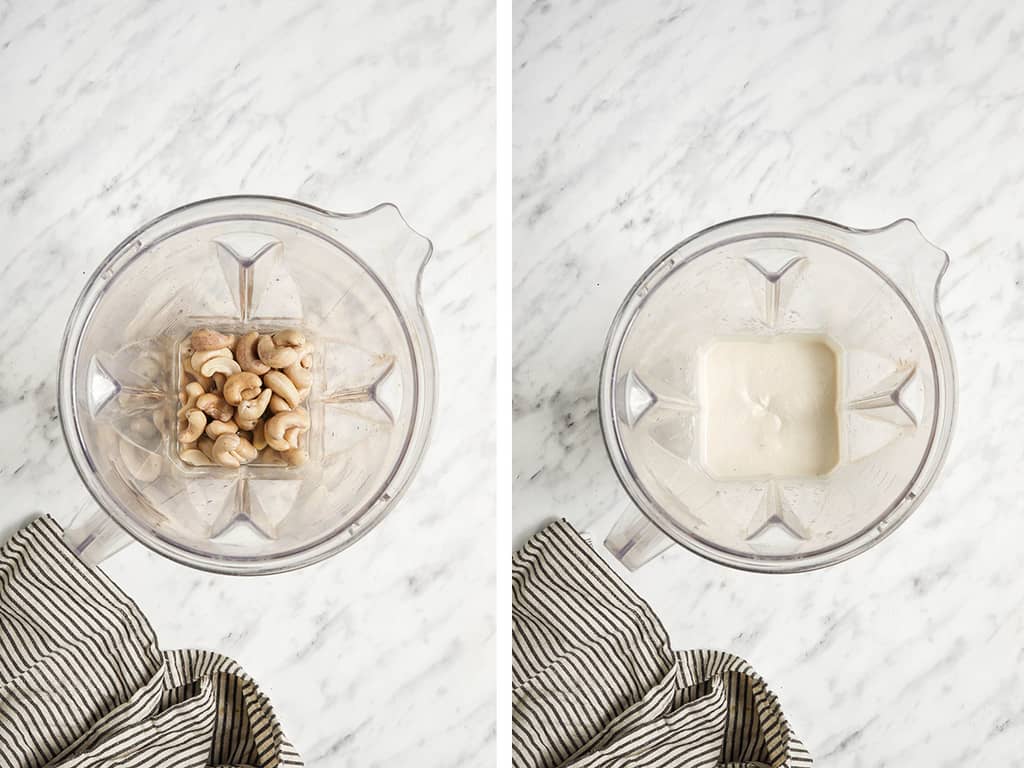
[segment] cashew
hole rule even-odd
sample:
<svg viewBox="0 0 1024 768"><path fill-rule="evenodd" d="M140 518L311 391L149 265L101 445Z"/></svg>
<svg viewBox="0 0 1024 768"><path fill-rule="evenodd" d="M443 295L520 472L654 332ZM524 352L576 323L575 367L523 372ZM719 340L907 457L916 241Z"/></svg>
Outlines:
<svg viewBox="0 0 1024 768"><path fill-rule="evenodd" d="M186 374L195 379L195 382L190 383L197 383L205 391L210 386L211 382L210 378L204 376L192 368L190 358L187 353L183 358L183 369Z"/></svg>
<svg viewBox="0 0 1024 768"><path fill-rule="evenodd" d="M294 363L299 357L298 350L289 346L277 346L272 336L261 336L257 344L257 350L260 360L272 368L284 368Z"/></svg>
<svg viewBox="0 0 1024 768"><path fill-rule="evenodd" d="M195 466L207 466L212 463L208 456L200 450L194 448L182 451L179 455L182 460L186 463Z"/></svg>
<svg viewBox="0 0 1024 768"><path fill-rule="evenodd" d="M238 432L239 428L233 421L225 422L215 420L206 426L205 434L215 440L225 434L233 434Z"/></svg>
<svg viewBox="0 0 1024 768"><path fill-rule="evenodd" d="M216 462L226 467L239 467L241 463L246 463L256 458L257 452L251 443L235 434L225 434L218 438L213 447L213 457Z"/></svg>
<svg viewBox="0 0 1024 768"><path fill-rule="evenodd" d="M202 387L204 392L209 389L213 383L209 378L186 367L186 373L196 381L190 383L198 384Z"/></svg>
<svg viewBox="0 0 1024 768"><path fill-rule="evenodd" d="M246 419L240 416L236 413L235 420L241 430L246 431L250 431L255 428L255 424L259 423L258 417L254 419ZM255 401L243 401L242 405L253 402Z"/></svg>
<svg viewBox="0 0 1024 768"><path fill-rule="evenodd" d="M261 451L259 458L260 462L265 465L275 465L300 466L308 460L308 454L305 450L299 449L290 449L283 451L277 451L268 447Z"/></svg>
<svg viewBox="0 0 1024 768"><path fill-rule="evenodd" d="M179 416L178 429L178 440L182 443L191 443L196 441L202 434L207 422L207 418L203 411L197 408L185 409Z"/></svg>
<svg viewBox="0 0 1024 768"><path fill-rule="evenodd" d="M223 397L216 393L206 393L198 398L195 406L208 415L221 421L227 422L233 418L235 409L225 401Z"/></svg>
<svg viewBox="0 0 1024 768"><path fill-rule="evenodd" d="M302 348L306 342L304 335L299 331L295 329L287 329L271 335L275 346L281 347Z"/></svg>
<svg viewBox="0 0 1024 768"><path fill-rule="evenodd" d="M244 400L253 400L261 395L262 383L260 377L254 373L248 372L239 372L228 378L222 391L223 396L229 404L237 406Z"/></svg>
<svg viewBox="0 0 1024 768"><path fill-rule="evenodd" d="M202 385L196 382L189 382L179 395L179 399L185 409L194 407L197 400L205 391Z"/></svg>
<svg viewBox="0 0 1024 768"><path fill-rule="evenodd" d="M258 457L258 452L249 440L241 437L237 452L243 460L247 462L253 460Z"/></svg>
<svg viewBox="0 0 1024 768"><path fill-rule="evenodd" d="M273 395L270 401L269 407L271 412L275 414L287 411L292 410L286 401L278 395Z"/></svg>
<svg viewBox="0 0 1024 768"><path fill-rule="evenodd" d="M206 456L209 461L213 462L213 448L215 443L214 440L205 435L197 441L197 448Z"/></svg>
<svg viewBox="0 0 1024 768"><path fill-rule="evenodd" d="M255 428L256 424L259 423L258 417L253 419L246 419L236 413L235 420L241 430L246 431L250 431ZM242 405L253 402L255 401L243 401Z"/></svg>
<svg viewBox="0 0 1024 768"><path fill-rule="evenodd" d="M260 452L259 457L260 463L264 464L277 465L286 463L280 453L271 448L267 447Z"/></svg>
<svg viewBox="0 0 1024 768"><path fill-rule="evenodd" d="M309 418L307 412L300 409L280 413L273 416L265 423L265 437L269 446L278 451L286 451L292 447L285 437L285 432L294 427L298 427L302 432L309 429Z"/></svg>
<svg viewBox="0 0 1024 768"><path fill-rule="evenodd" d="M256 399L243 400L238 404L236 412L236 421L241 429L252 429L258 420L263 414L272 400L273 396L272 390L268 389L264 389Z"/></svg>
<svg viewBox="0 0 1024 768"><path fill-rule="evenodd" d="M234 455L230 449L235 448L240 444L240 439L235 435L222 435L213 446L213 460L220 465L235 468L239 467L241 463L240 458Z"/></svg>
<svg viewBox="0 0 1024 768"><path fill-rule="evenodd" d="M265 424L263 421L259 421L254 425L253 432L253 437L252 442L255 448L260 451L267 447L267 443L265 437Z"/></svg>
<svg viewBox="0 0 1024 768"><path fill-rule="evenodd" d="M198 351L202 351L224 349L228 349L234 346L235 342L235 336L229 334L225 334L209 329L204 328L193 331L190 338L192 349Z"/></svg>
<svg viewBox="0 0 1024 768"><path fill-rule="evenodd" d="M232 359L232 355L231 351L227 349L218 349L214 350L197 351L192 354L188 361L193 374L197 373L208 377L212 374L203 374L201 368L209 361L216 358Z"/></svg>
<svg viewBox="0 0 1024 768"><path fill-rule="evenodd" d="M283 373L279 371L271 371L264 376L264 385L272 390L275 394L279 396L288 404L289 408L295 408L300 402L298 391L290 379Z"/></svg>
<svg viewBox="0 0 1024 768"><path fill-rule="evenodd" d="M240 365L231 358L212 358L203 364L199 370L203 376L213 377L217 372L230 376L240 372L241 370Z"/></svg>
<svg viewBox="0 0 1024 768"><path fill-rule="evenodd" d="M312 380L312 376L307 366L303 364L303 360L307 358L301 358L291 365L284 368L283 372L293 383L298 390L307 389L311 386Z"/></svg>
<svg viewBox="0 0 1024 768"><path fill-rule="evenodd" d="M258 358L257 345L261 335L256 331L252 331L240 337L236 346L235 355L237 361L243 371L261 375L266 374L271 367Z"/></svg>
<svg viewBox="0 0 1024 768"><path fill-rule="evenodd" d="M277 452L278 454L289 466L302 466L308 459L308 454L303 450L298 448L294 448L284 451Z"/></svg>

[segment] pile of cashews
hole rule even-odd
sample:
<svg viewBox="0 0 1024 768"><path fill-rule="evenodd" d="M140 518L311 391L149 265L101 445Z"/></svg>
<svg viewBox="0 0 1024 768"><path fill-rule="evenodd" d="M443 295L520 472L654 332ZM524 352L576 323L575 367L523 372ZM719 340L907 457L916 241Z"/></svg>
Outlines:
<svg viewBox="0 0 1024 768"><path fill-rule="evenodd" d="M299 330L289 329L266 335L253 331L237 336L201 327L194 331L182 348L183 385L179 395L181 406L178 412L177 434L180 459L193 466L219 466L236 468L259 459L260 463L299 466L306 462L309 454L300 446L299 437L310 428L309 414L301 406L308 396L312 379L313 353L305 337Z"/></svg>

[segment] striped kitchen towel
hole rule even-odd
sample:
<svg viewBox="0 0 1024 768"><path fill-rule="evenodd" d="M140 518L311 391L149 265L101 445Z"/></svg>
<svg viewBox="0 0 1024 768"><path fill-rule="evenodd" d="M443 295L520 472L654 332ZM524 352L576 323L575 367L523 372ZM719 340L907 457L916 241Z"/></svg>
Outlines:
<svg viewBox="0 0 1024 768"><path fill-rule="evenodd" d="M270 768L303 765L285 738L266 697L236 663L226 657L203 651L161 651L150 625L134 603L101 572L82 563L63 543L61 528L47 516L23 526L0 550L0 768L206 768L210 766Z"/></svg>
<svg viewBox="0 0 1024 768"><path fill-rule="evenodd" d="M673 651L664 628L649 606L625 584L566 521L552 523L531 538L513 559L513 765L517 768L596 768L805 768L812 765L811 757L792 732L775 697L749 665L737 657L717 651Z"/></svg>

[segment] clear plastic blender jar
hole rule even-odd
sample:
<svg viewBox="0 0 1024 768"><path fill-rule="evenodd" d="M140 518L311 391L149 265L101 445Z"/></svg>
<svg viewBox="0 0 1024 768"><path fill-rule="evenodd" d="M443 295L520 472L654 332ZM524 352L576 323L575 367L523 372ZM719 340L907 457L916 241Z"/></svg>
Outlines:
<svg viewBox="0 0 1024 768"><path fill-rule="evenodd" d="M59 401L63 429L75 467L103 511L76 520L67 539L87 560L98 560L115 548L121 529L171 559L206 570L244 574L274 573L307 565L337 552L362 537L391 510L412 479L426 447L435 399L435 356L420 299L421 273L431 254L431 242L410 228L394 205L384 204L359 214L339 214L280 198L242 196L211 199L187 205L155 219L122 242L91 277L68 322L61 358ZM298 328L312 341L314 360L309 398L308 462L300 467L253 464L240 467L191 466L180 459L173 429L181 386L180 347L192 331L202 326L230 333Z"/></svg>
<svg viewBox="0 0 1024 768"><path fill-rule="evenodd" d="M906 519L931 487L946 455L955 416L956 382L952 352L939 312L938 287L949 257L923 237L914 223L904 218L878 230L858 230L803 216L769 215L734 220L709 228L672 248L640 278L622 305L610 331L600 382L600 411L603 434L613 466L636 507L621 517L605 543L628 568L640 567L674 541L716 562L754 571L779 572L809 570L842 561L875 544ZM743 471L725 476L708 463L707 430L716 428L707 390L708 343L731 339L770 343L809 337L819 339L835 352L835 454L817 471Z"/></svg>

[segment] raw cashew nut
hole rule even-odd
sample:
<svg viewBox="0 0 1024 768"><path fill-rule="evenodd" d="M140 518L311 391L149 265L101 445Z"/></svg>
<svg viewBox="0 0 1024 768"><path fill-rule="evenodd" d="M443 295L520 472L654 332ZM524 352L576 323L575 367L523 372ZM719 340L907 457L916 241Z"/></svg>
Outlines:
<svg viewBox="0 0 1024 768"><path fill-rule="evenodd" d="M261 336L257 344L257 351L261 361L272 368L284 368L291 365L299 359L298 349L285 345L278 346L272 336Z"/></svg>
<svg viewBox="0 0 1024 768"><path fill-rule="evenodd" d="M248 439L239 437L239 447L237 450L238 454L246 461L252 461L258 456L258 452Z"/></svg>
<svg viewBox="0 0 1024 768"><path fill-rule="evenodd" d="M268 465L280 465L285 463L279 452L269 447L265 447L259 454L259 460L261 464Z"/></svg>
<svg viewBox="0 0 1024 768"><path fill-rule="evenodd" d="M179 455L182 460L186 463L195 466L207 466L212 463L208 456L202 451L195 448L182 451Z"/></svg>
<svg viewBox="0 0 1024 768"><path fill-rule="evenodd" d="M263 414L272 400L273 394L272 390L268 389L264 389L256 399L243 400L238 404L236 412L236 421L239 428L248 430L254 428L257 421Z"/></svg>
<svg viewBox="0 0 1024 768"><path fill-rule="evenodd" d="M199 370L202 375L212 377L217 373L221 373L229 377L241 371L239 364L230 358L219 357L213 358L203 364Z"/></svg>
<svg viewBox="0 0 1024 768"><path fill-rule="evenodd" d="M255 423L252 433L253 435L252 442L255 448L260 451L267 447L267 444L265 436L265 425L263 421L259 421Z"/></svg>
<svg viewBox="0 0 1024 768"><path fill-rule="evenodd" d="M298 409L277 414L268 419L265 426L265 437L269 446L278 451L286 451L292 448L285 436L287 431L296 427L303 431L309 430L309 417L305 410Z"/></svg>
<svg viewBox="0 0 1024 768"><path fill-rule="evenodd" d="M229 404L237 406L244 400L253 400L260 396L262 387L262 382L259 376L250 372L240 372L230 376L226 381L222 391L223 396Z"/></svg>
<svg viewBox="0 0 1024 768"><path fill-rule="evenodd" d="M212 374L203 374L201 370L204 365L209 361L216 358L232 359L232 354L230 350L222 348L221 349L198 351L194 352L188 362L193 373L198 373L207 377Z"/></svg>
<svg viewBox="0 0 1024 768"><path fill-rule="evenodd" d="M285 400L276 394L271 398L269 406L271 412L275 414L291 410L291 408Z"/></svg>
<svg viewBox="0 0 1024 768"><path fill-rule="evenodd" d="M213 460L213 448L215 443L214 440L205 435L199 439L197 443L197 447L207 458L211 463Z"/></svg>
<svg viewBox="0 0 1024 768"><path fill-rule="evenodd" d="M224 466L236 468L242 463L246 463L256 458L257 452L251 443L235 434L226 434L219 437L214 444L212 451L214 460Z"/></svg>
<svg viewBox="0 0 1024 768"><path fill-rule="evenodd" d="M196 399L206 392L199 382L189 382L182 391L178 397L181 402L184 409L195 407Z"/></svg>
<svg viewBox="0 0 1024 768"><path fill-rule="evenodd" d="M233 347L235 343L235 336L230 334L225 334L209 329L204 328L193 331L190 338L192 349L196 351L202 351L224 349L229 349Z"/></svg>
<svg viewBox="0 0 1024 768"><path fill-rule="evenodd" d="M206 426L205 434L214 440L218 439L221 435L228 434L233 434L238 432L239 427L232 421L224 422L215 420Z"/></svg>
<svg viewBox="0 0 1024 768"><path fill-rule="evenodd" d="M273 334L272 337L274 344L279 347L291 347L301 351L301 348L305 346L306 340L304 335L299 330L293 329L287 329Z"/></svg>
<svg viewBox="0 0 1024 768"><path fill-rule="evenodd" d="M285 451L277 451L268 447L261 451L259 458L260 462L265 465L275 465L300 466L308 461L308 454L305 450L299 449L289 449Z"/></svg>
<svg viewBox="0 0 1024 768"><path fill-rule="evenodd" d="M284 368L283 372L293 383L298 390L308 389L311 385L312 381L312 375L309 370L310 366L305 364L307 360L311 361L311 355L307 355L301 358L291 365Z"/></svg>
<svg viewBox="0 0 1024 768"><path fill-rule="evenodd" d="M284 451L277 452L278 454L289 466L302 466L308 459L308 454L303 450L298 448L294 448Z"/></svg>
<svg viewBox="0 0 1024 768"><path fill-rule="evenodd" d="M261 375L269 371L271 367L258 358L257 344L260 338L259 332L252 331L240 337L235 350L235 358L243 371Z"/></svg>
<svg viewBox="0 0 1024 768"><path fill-rule="evenodd" d="M204 413L212 417L224 422L230 421L234 415L235 409L229 404L224 399L220 394L214 393L206 393L198 398L195 405Z"/></svg>
<svg viewBox="0 0 1024 768"><path fill-rule="evenodd" d="M183 410L179 417L178 430L178 440L182 443L193 443L202 435L207 422L206 416L202 410L193 407Z"/></svg>
<svg viewBox="0 0 1024 768"><path fill-rule="evenodd" d="M210 384L210 379L204 376L192 368L190 358L186 352L186 354L183 359L183 369L185 373L194 378L198 385L205 391Z"/></svg>
<svg viewBox="0 0 1024 768"><path fill-rule="evenodd" d="M271 389L275 394L279 396L293 409L298 406L301 400L297 389L290 379L283 373L279 371L271 371L265 375L263 381L265 386Z"/></svg>

